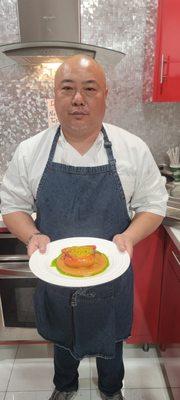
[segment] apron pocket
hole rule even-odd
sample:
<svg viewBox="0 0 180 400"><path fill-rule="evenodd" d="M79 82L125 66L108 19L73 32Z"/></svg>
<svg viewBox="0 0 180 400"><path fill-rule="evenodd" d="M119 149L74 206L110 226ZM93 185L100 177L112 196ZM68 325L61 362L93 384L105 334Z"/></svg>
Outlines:
<svg viewBox="0 0 180 400"><path fill-rule="evenodd" d="M73 351L76 357L81 358L85 356L101 356L105 358L113 358L115 354L115 317L114 300L112 296L105 298L93 298L95 299L78 298L77 305L73 307L73 320L74 340Z"/></svg>
<svg viewBox="0 0 180 400"><path fill-rule="evenodd" d="M68 347L72 348L73 339L72 334L72 309L69 300L70 296L62 296L61 292L61 288L54 285L48 284L42 281L40 281L37 287L35 294L34 300L36 317L37 329L40 334L46 339L60 344Z"/></svg>

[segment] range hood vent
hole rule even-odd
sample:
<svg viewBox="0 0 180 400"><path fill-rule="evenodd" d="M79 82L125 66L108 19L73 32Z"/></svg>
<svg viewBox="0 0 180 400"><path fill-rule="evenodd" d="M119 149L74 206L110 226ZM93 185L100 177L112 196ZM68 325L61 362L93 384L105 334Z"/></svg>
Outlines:
<svg viewBox="0 0 180 400"><path fill-rule="evenodd" d="M78 53L83 53L93 57L94 59L96 55L96 51L95 47L87 45L83 45L75 43L65 42L31 42L27 43L16 43L11 45L3 46L0 49L5 55L10 57L18 63L25 65L35 65L43 63L55 63L62 62L64 58L65 58Z"/></svg>
<svg viewBox="0 0 180 400"><path fill-rule="evenodd" d="M96 46L81 43L80 30L80 0L18 0L19 24L19 29L21 42L8 45L4 45L0 47L0 51L20 64L29 65L33 65L50 62L55 63L62 62L64 58L78 53L82 53L91 56L101 62L117 64L125 54L120 52Z"/></svg>

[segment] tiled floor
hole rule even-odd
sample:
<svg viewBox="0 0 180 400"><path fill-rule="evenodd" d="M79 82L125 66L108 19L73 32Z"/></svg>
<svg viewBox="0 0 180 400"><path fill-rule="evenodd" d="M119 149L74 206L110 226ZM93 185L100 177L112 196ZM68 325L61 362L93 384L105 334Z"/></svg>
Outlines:
<svg viewBox="0 0 180 400"><path fill-rule="evenodd" d="M44 344L40 345L30 345L9 346L0 346L0 400L48 400L53 388L53 370L52 347ZM180 399L180 379L178 379L179 369L179 358L168 357L158 359L156 351L153 347L148 352L144 352L141 348L129 346L125 346L124 352L125 368L126 373L125 376L123 394L127 400L172 400L172 392L175 399ZM79 391L75 400L100 400L97 388L97 376L95 360L94 358L82 360L79 368L80 380ZM168 392L161 368L160 362L169 367L172 372L170 375L173 388L170 394Z"/></svg>

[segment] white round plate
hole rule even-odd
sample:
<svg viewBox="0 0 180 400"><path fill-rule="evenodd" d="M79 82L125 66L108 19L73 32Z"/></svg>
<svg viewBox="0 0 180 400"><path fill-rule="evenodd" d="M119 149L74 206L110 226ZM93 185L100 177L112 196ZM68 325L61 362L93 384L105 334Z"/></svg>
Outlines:
<svg viewBox="0 0 180 400"><path fill-rule="evenodd" d="M56 285L70 287L81 287L92 286L104 283L113 280L121 275L126 271L129 266L130 262L130 258L127 252L128 251L120 252L117 247L116 244L110 241L102 239L90 237L72 237L64 239L51 242L48 244L46 254L41 254L38 249L34 252L29 261L29 265L31 270L36 276L42 280ZM73 246L81 246L83 245L96 245L97 250L103 253L108 257L109 261L109 265L106 270L96 275L88 277L75 277L67 276L63 274L54 267L51 267L52 260L58 256L63 248Z"/></svg>

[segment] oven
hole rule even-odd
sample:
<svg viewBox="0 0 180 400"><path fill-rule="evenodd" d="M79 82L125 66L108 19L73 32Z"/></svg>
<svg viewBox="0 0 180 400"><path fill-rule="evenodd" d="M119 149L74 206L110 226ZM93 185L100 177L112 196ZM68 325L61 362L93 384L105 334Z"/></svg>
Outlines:
<svg viewBox="0 0 180 400"><path fill-rule="evenodd" d="M33 299L38 280L29 268L28 255L27 257L26 246L10 233L6 232L0 234L0 343L18 341L43 341L42 337L39 336L36 329Z"/></svg>

